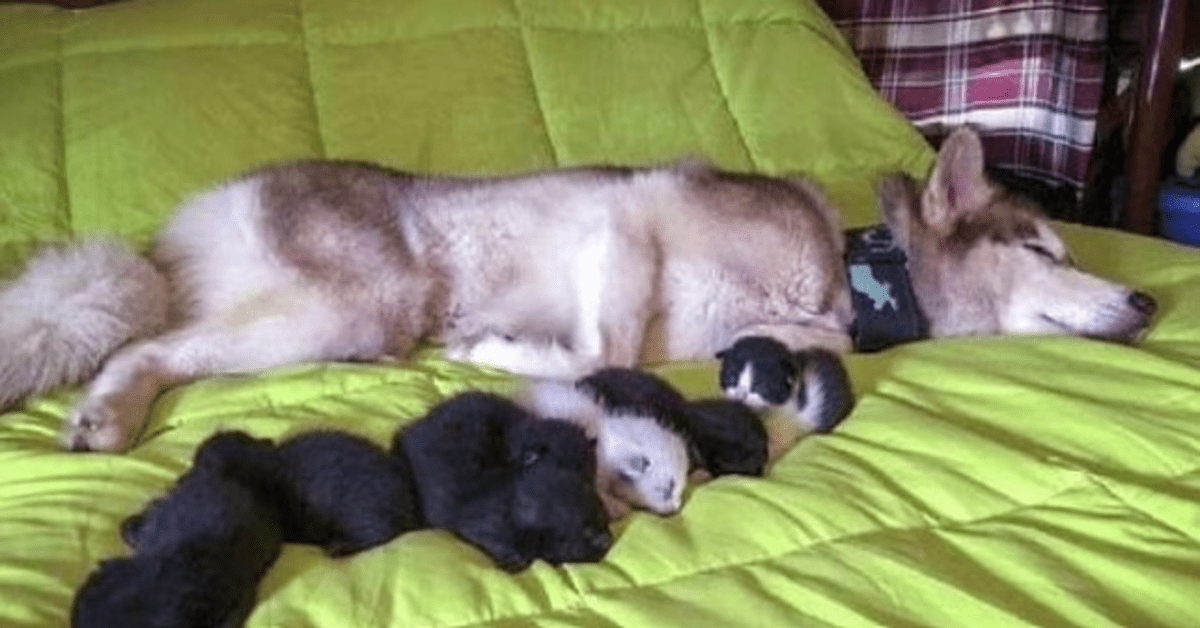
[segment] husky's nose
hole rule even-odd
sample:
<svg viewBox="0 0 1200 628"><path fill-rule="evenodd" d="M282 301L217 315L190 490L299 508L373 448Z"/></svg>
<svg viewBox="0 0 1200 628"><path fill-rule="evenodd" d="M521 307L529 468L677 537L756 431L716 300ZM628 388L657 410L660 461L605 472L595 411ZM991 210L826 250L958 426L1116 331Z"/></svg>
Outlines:
<svg viewBox="0 0 1200 628"><path fill-rule="evenodd" d="M1128 303L1133 309L1141 314L1148 319L1154 315L1157 309L1157 304L1153 297L1143 292L1135 291L1128 296Z"/></svg>

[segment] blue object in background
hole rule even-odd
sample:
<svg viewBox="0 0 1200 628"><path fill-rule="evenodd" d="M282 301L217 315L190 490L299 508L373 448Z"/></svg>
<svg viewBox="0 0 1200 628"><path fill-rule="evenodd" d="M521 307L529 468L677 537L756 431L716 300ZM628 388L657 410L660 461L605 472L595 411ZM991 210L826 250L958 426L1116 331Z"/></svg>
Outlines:
<svg viewBox="0 0 1200 628"><path fill-rule="evenodd" d="M1162 237L1177 242L1200 247L1200 178L1185 179L1171 178L1159 185L1159 232Z"/></svg>

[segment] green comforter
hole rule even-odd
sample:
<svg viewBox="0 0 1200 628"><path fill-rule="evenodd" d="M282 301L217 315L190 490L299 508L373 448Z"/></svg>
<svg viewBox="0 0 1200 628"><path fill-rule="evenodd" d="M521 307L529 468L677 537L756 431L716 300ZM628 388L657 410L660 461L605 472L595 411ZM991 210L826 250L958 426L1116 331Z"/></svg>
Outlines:
<svg viewBox="0 0 1200 628"><path fill-rule="evenodd" d="M1163 310L1147 342L1136 348L1072 338L970 339L924 342L848 359L860 403L836 434L802 439L761 479L727 477L688 489L683 510L672 518L637 513L616 524L617 542L603 563L554 568L542 563L512 576L445 532L421 531L348 559L328 559L312 547L288 546L263 583L249 626L838 626L1190 625L1200 594L1200 376L1200 257L1194 250L1117 232L1063 226L1080 264L1152 292ZM587 163L642 164L701 154L728 168L768 172L805 171L821 179L855 225L873 220L870 184L881 170L926 171L932 154L913 130L875 96L837 32L812 3L783 0L408 0L134 0L78 13L34 6L0 5L0 275L10 273L37 243L111 231L145 243L174 205L192 191L265 161L303 156L358 157L426 173L499 173ZM199 442L217 428L238 428L273 437L321 426L351 430L381 441L444 396L469 388L506 389L508 376L444 360L430 347L403 364L305 364L248 377L211 378L173 389L160 398L136 449L122 455L64 453L57 444L58 425L78 390L65 388L0 414L0 627L64 626L74 590L98 560L124 553L116 525L175 479ZM714 361L654 366L693 397L716 394Z"/></svg>

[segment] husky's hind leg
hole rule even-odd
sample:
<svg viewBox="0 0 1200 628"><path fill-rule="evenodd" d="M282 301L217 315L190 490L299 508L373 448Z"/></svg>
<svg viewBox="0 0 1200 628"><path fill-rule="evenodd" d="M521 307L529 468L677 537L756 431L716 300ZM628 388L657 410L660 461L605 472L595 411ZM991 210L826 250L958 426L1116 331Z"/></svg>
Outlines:
<svg viewBox="0 0 1200 628"><path fill-rule="evenodd" d="M313 307L287 311L261 311L253 319L232 320L231 315L201 320L159 337L131 345L119 351L110 358L67 418L63 438L65 446L75 450L121 451L128 448L141 431L152 403L164 388L207 375L248 372L307 361L342 359L373 359L396 346L396 338L388 336L383 326L337 315L327 308Z"/></svg>

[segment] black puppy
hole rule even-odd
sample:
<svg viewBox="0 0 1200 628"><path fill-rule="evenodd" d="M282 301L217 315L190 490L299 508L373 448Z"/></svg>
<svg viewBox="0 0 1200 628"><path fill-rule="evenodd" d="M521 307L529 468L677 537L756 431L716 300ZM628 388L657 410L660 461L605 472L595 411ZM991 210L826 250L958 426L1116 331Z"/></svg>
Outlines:
<svg viewBox="0 0 1200 628"><path fill-rule="evenodd" d="M510 572L521 571L538 558L554 564L566 562L595 562L603 557L613 542L605 514L595 488L595 445L578 426L564 421L540 420L502 396L468 391L435 406L426 416L397 432L392 453L409 460L416 479L422 512L429 526L448 530L487 553L497 565Z"/></svg>
<svg viewBox="0 0 1200 628"><path fill-rule="evenodd" d="M681 394L663 379L651 373L631 368L605 367L595 371L577 381L576 387L590 395L608 410L651 416L663 427L684 436L688 426L685 407L687 402Z"/></svg>
<svg viewBox="0 0 1200 628"><path fill-rule="evenodd" d="M208 516L197 519L197 515L209 510L220 513L234 505L246 511L269 513L279 529L282 524L280 513L270 504L263 503L256 492L241 482L231 470L226 459L228 450L253 447L269 452L273 446L270 440L254 438L242 432L222 432L209 437L196 450L191 467L178 478L173 486L164 495L149 502L142 511L125 519L120 526L121 537L129 547L141 553L150 553L173 547L185 541L209 534L208 527L218 525L218 521L207 522Z"/></svg>
<svg viewBox="0 0 1200 628"><path fill-rule="evenodd" d="M686 405L689 436L697 449L701 467L713 477L732 474L754 476L762 476L768 459L768 435L761 417L748 406L738 401L718 399L706 399L690 402Z"/></svg>
<svg viewBox="0 0 1200 628"><path fill-rule="evenodd" d="M405 459L394 456L368 439L345 432L318 430L291 437L272 447L269 442L237 432L227 432L217 437L207 453L225 467L227 474L255 490L261 498L279 510L282 516L284 542L319 545L331 556L348 555L385 543L402 533L422 527L412 473Z"/></svg>
<svg viewBox="0 0 1200 628"><path fill-rule="evenodd" d="M122 535L135 550L133 556L102 561L77 592L71 615L71 625L77 628L109 628L116 626L169 628L240 627L255 604L258 583L279 554L283 540L278 512L246 487L226 475L222 466L213 462L202 445L191 469L182 475L165 496L151 503L143 513L130 518L122 525Z"/></svg>

